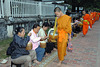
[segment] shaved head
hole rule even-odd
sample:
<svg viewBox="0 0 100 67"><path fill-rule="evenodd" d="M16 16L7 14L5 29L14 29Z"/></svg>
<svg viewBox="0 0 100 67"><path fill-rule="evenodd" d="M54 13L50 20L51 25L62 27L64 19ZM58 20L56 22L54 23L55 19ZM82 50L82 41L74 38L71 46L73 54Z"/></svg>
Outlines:
<svg viewBox="0 0 100 67"><path fill-rule="evenodd" d="M54 10L54 12L60 12L62 10L58 7L57 6Z"/></svg>

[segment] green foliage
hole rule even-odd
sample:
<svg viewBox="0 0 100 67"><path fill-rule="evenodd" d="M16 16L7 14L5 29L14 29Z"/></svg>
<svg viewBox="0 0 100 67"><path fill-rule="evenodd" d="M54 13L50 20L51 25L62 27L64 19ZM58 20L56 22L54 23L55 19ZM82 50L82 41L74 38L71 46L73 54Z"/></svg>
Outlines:
<svg viewBox="0 0 100 67"><path fill-rule="evenodd" d="M100 7L100 0L65 0L65 3L72 5L72 7L75 6L75 7L79 6L80 7L84 7L84 9L93 9L97 11L99 11Z"/></svg>
<svg viewBox="0 0 100 67"><path fill-rule="evenodd" d="M72 6L69 5L68 8L70 11L72 8Z"/></svg>
<svg viewBox="0 0 100 67"><path fill-rule="evenodd" d="M8 38L4 40L1 40L0 43L0 59L3 59L7 57L6 52L7 49L10 43L13 39L14 38Z"/></svg>
<svg viewBox="0 0 100 67"><path fill-rule="evenodd" d="M94 11L99 11L100 13L100 9L98 8L93 8Z"/></svg>
<svg viewBox="0 0 100 67"><path fill-rule="evenodd" d="M0 48L4 47L11 42L13 38L8 38L4 40L1 40L0 43Z"/></svg>

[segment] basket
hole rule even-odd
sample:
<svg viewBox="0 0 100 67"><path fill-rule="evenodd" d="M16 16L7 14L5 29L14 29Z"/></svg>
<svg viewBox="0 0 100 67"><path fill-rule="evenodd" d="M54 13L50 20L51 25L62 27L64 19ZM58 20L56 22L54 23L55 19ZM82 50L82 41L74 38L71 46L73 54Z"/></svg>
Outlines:
<svg viewBox="0 0 100 67"><path fill-rule="evenodd" d="M77 24L80 26L83 26L83 24L81 23Z"/></svg>
<svg viewBox="0 0 100 67"><path fill-rule="evenodd" d="M49 35L49 40L47 41L52 42L57 42L58 35L54 36L54 37L53 39L53 35Z"/></svg>
<svg viewBox="0 0 100 67"><path fill-rule="evenodd" d="M54 36L54 37L53 39L53 35L49 35L49 38L54 40L58 38L58 35Z"/></svg>
<svg viewBox="0 0 100 67"><path fill-rule="evenodd" d="M31 50L32 48L32 42L28 42L27 47L26 45L26 50Z"/></svg>
<svg viewBox="0 0 100 67"><path fill-rule="evenodd" d="M46 42L44 41L43 40L40 44L41 49L42 48L46 48Z"/></svg>

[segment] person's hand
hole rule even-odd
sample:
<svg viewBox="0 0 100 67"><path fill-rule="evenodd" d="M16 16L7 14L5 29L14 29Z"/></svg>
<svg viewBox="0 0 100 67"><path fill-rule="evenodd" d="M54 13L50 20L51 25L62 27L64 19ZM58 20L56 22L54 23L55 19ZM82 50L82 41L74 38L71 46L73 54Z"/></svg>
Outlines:
<svg viewBox="0 0 100 67"><path fill-rule="evenodd" d="M45 38L43 37L41 37L41 41L45 40Z"/></svg>
<svg viewBox="0 0 100 67"><path fill-rule="evenodd" d="M50 37L48 36L43 37L46 39Z"/></svg>
<svg viewBox="0 0 100 67"><path fill-rule="evenodd" d="M29 33L28 32L28 36L31 36L33 34Z"/></svg>
<svg viewBox="0 0 100 67"><path fill-rule="evenodd" d="M45 40L49 37L47 36L43 37L42 36L41 40Z"/></svg>

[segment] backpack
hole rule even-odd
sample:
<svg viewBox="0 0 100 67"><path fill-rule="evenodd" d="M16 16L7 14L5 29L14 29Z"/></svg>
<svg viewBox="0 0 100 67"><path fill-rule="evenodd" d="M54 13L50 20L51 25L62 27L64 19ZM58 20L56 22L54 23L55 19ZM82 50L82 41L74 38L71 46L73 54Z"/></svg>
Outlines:
<svg viewBox="0 0 100 67"><path fill-rule="evenodd" d="M9 46L6 52L6 55L11 55L12 53L15 49L15 45L14 41L12 41Z"/></svg>

